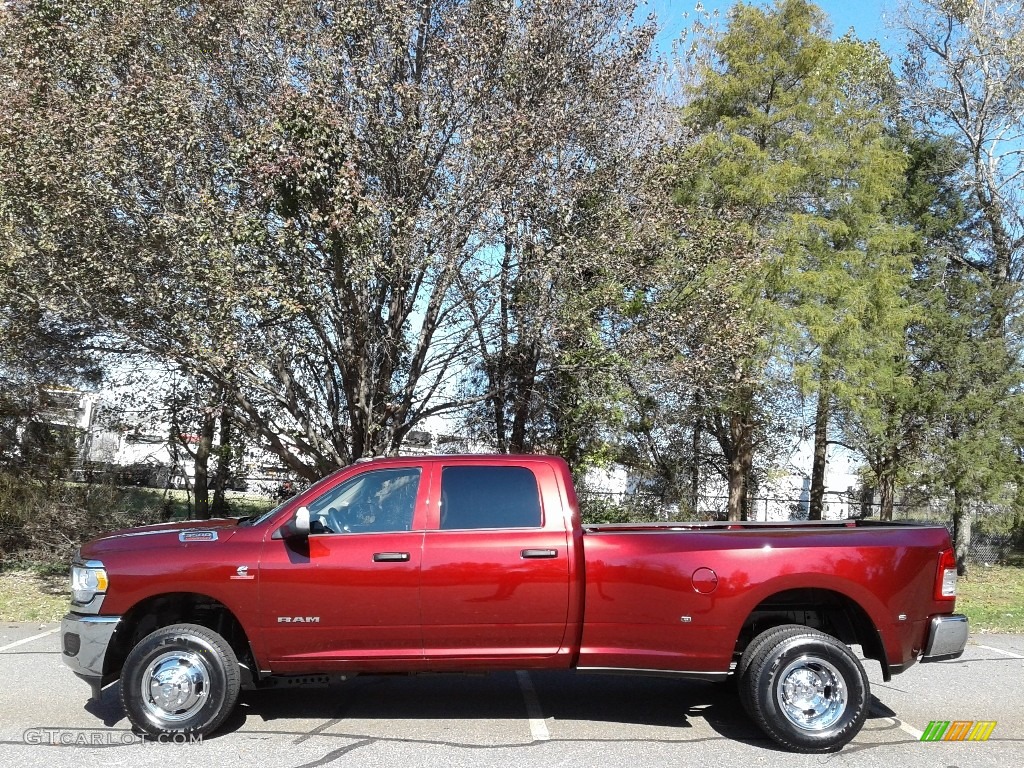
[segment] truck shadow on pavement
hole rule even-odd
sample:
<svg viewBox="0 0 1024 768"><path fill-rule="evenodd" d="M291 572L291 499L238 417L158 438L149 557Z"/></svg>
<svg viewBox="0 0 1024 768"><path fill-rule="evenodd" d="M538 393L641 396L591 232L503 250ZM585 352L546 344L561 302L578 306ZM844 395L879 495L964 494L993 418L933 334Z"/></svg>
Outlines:
<svg viewBox="0 0 1024 768"><path fill-rule="evenodd" d="M524 721L529 717L523 691L514 672L481 675L441 674L410 676L362 676L320 689L274 690L242 693L239 707L219 732L251 731L276 721L287 728L287 720L320 720L310 736L328 729L350 736L402 740L407 733L410 740L422 740L422 721L471 720L493 723L488 729L509 738L510 729L500 721ZM580 674L565 672L530 672L541 719L555 723L553 738L562 738L557 731L600 733L599 738L678 740L728 739L776 751L774 746L746 716L732 685L638 676ZM529 744L528 728L519 731ZM591 723L601 724L599 731L586 726ZM449 743L453 734L446 730L444 740ZM711 730L698 728L702 720Z"/></svg>
<svg viewBox="0 0 1024 768"><path fill-rule="evenodd" d="M499 747L531 744L528 727L509 727L514 722L522 723L530 716L519 678L512 671L486 674L367 675L319 688L287 688L242 692L238 706L210 740L234 733L279 733L303 737L338 735L375 740L433 742L460 745L459 730L441 728L439 721L478 721L465 746L481 747L480 738L493 734ZM619 675L576 674L569 672L530 672L530 677L540 712L533 715L552 723L552 738L679 741L729 740L773 752L783 752L746 715L733 684L696 682L665 678ZM116 685L105 688L99 700L89 700L84 709L110 727L128 727ZM886 730L897 726L875 721L897 715L872 695L867 728Z"/></svg>
<svg viewBox="0 0 1024 768"><path fill-rule="evenodd" d="M100 719L106 727L112 727L120 723L127 727L129 725L123 708L121 704L117 684L113 684L103 690L99 699L88 698L84 706L85 711Z"/></svg>

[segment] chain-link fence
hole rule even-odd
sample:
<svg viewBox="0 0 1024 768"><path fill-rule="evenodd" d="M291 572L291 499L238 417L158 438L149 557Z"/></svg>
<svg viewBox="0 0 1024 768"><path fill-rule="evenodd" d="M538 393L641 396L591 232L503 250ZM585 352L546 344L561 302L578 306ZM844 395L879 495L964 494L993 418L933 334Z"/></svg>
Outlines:
<svg viewBox="0 0 1024 768"><path fill-rule="evenodd" d="M77 545L103 532L143 524L189 519L195 517L195 494L187 482L176 483L174 477L155 477L144 468L78 467L71 477L48 474L41 467L34 473L25 468L0 470L0 565L20 561L65 563ZM626 523L725 520L728 500L724 495L704 495L695 503L669 503L654 494L601 492L581 488L579 494L584 520L589 523ZM978 505L971 509L972 537L969 558L978 563L1010 563L1024 565L1024 515L1008 506ZM290 480L267 476L238 482L225 495L228 515L240 517L261 514L303 488ZM892 520L946 525L952 535L953 526L947 499L907 496L896 502ZM807 520L807 496L793 497L765 494L753 498L748 506L749 520ZM879 519L878 502L853 492L826 493L824 516L828 519Z"/></svg>
<svg viewBox="0 0 1024 768"><path fill-rule="evenodd" d="M681 522L727 520L728 497L721 495L702 495L695 502L667 502L656 495L643 493L611 493L578 488L581 512L584 521L591 524L608 523ZM976 505L968 511L973 525L968 558L974 562L991 564L1004 563L1024 565L1024 513L999 505ZM948 499L908 495L894 504L892 521L911 522L945 525L953 536L953 521ZM808 519L809 501L806 495L795 497L764 494L749 500L747 519L758 521L799 521ZM876 499L859 491L825 492L823 519L880 519L881 506Z"/></svg>

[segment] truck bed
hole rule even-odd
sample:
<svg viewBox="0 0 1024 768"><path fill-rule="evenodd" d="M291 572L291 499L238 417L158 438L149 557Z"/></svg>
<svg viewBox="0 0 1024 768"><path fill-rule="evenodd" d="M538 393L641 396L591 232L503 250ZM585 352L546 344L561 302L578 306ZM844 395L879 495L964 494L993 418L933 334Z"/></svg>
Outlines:
<svg viewBox="0 0 1024 768"><path fill-rule="evenodd" d="M600 668L625 666L674 671L713 678L727 673L745 639L771 623L804 622L854 636L870 657L879 659L886 674L904 670L924 646L930 615L949 609L933 597L937 561L949 536L942 526L856 520L813 522L724 522L584 525L581 543L585 559L585 624L581 642L579 666Z"/></svg>

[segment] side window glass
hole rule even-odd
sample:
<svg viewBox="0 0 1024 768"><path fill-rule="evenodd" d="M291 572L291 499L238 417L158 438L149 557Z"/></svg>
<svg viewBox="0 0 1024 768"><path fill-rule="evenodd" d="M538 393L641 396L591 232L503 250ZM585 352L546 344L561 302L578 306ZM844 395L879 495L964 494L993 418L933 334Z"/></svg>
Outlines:
<svg viewBox="0 0 1024 768"><path fill-rule="evenodd" d="M307 505L310 511L311 533L329 533L338 534L368 532L390 532L410 530L412 526L421 470L414 467L370 471L362 473L333 488Z"/></svg>
<svg viewBox="0 0 1024 768"><path fill-rule="evenodd" d="M540 527L542 523L539 491L535 476L530 469L522 467L453 466L442 469L440 529L472 529Z"/></svg>

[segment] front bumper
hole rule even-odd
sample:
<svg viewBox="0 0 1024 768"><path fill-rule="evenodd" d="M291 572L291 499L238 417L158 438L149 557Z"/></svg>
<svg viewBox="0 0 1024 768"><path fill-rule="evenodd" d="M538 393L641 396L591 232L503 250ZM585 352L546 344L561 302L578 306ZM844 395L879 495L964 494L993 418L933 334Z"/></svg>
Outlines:
<svg viewBox="0 0 1024 768"><path fill-rule="evenodd" d="M939 661L959 658L963 653L969 636L969 622L966 616L958 614L932 617L929 632L921 659L921 663Z"/></svg>
<svg viewBox="0 0 1024 768"><path fill-rule="evenodd" d="M108 647L122 617L112 616L82 615L70 613L63 618L61 626L62 650L62 658L65 664L70 667L75 674L90 684L94 697L98 698L103 683L104 663Z"/></svg>

